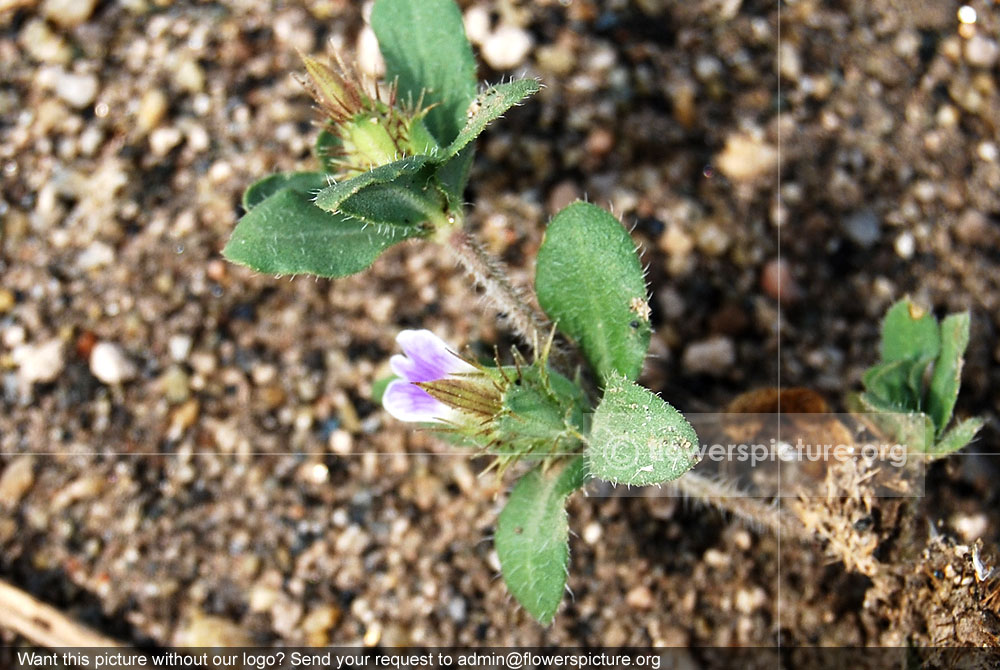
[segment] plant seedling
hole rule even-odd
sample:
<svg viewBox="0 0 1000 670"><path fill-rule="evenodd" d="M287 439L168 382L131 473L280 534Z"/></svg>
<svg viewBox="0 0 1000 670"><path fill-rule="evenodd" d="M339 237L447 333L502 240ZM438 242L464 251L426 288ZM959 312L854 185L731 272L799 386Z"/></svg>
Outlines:
<svg viewBox="0 0 1000 670"><path fill-rule="evenodd" d="M865 371L862 380L865 391L852 397L850 403L853 411L872 413L880 427L892 437L934 457L945 456L962 448L973 439L984 423L981 418L974 417L959 421L949 429L960 387L963 358L969 339L970 314L966 312L949 315L939 324L934 315L905 297L890 307L883 321L880 345L881 362Z"/></svg>

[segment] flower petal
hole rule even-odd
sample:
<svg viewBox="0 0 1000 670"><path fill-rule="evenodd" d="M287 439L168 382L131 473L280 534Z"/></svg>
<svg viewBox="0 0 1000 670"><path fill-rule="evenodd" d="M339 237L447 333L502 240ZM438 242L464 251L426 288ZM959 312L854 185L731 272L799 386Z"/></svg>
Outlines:
<svg viewBox="0 0 1000 670"><path fill-rule="evenodd" d="M451 374L472 372L476 369L452 351L447 344L429 330L403 330L397 336L396 340L406 355L395 355L390 360L390 365L394 373L410 382L426 382L441 379Z"/></svg>
<svg viewBox="0 0 1000 670"><path fill-rule="evenodd" d="M396 379L389 383L384 393L382 403L388 413L397 419L410 422L440 422L445 420L452 414L452 410L417 386L402 379Z"/></svg>

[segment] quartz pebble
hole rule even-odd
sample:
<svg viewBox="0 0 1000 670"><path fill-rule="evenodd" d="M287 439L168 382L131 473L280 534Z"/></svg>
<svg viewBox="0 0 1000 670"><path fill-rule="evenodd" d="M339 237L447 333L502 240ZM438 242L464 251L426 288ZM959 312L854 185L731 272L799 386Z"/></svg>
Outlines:
<svg viewBox="0 0 1000 670"><path fill-rule="evenodd" d="M12 354L13 361L18 365L18 376L22 383L28 385L35 383L48 383L54 381L61 373L65 364L63 342L58 339L52 339L43 343L35 345L28 344L17 347Z"/></svg>
<svg viewBox="0 0 1000 670"><path fill-rule="evenodd" d="M72 57L72 50L63 37L53 32L43 20L35 19L26 23L20 34L19 42L30 56L35 60L43 63L60 64L68 64Z"/></svg>
<svg viewBox="0 0 1000 670"><path fill-rule="evenodd" d="M776 148L760 139L744 134L735 134L729 136L722 152L716 156L716 165L723 174L734 181L744 181L772 173L778 165L778 153Z"/></svg>
<svg viewBox="0 0 1000 670"><path fill-rule="evenodd" d="M92 14L97 4L97 0L45 0L41 12L50 20L64 28L73 28L87 21Z"/></svg>
<svg viewBox="0 0 1000 670"><path fill-rule="evenodd" d="M86 107L92 103L96 97L99 89L99 82L96 76L92 74L79 74L63 72L58 75L55 84L55 92L60 98L73 107L80 109Z"/></svg>
<svg viewBox="0 0 1000 670"><path fill-rule="evenodd" d="M90 358L90 369L94 376L103 383L110 385L116 385L134 378L137 372L135 365L130 361L121 348L116 344L108 342L99 342L93 348Z"/></svg>
<svg viewBox="0 0 1000 670"><path fill-rule="evenodd" d="M501 25L486 39L482 46L482 55L484 59L494 70L505 70L513 68L521 64L533 45L533 41L530 34L518 27L509 25Z"/></svg>
<svg viewBox="0 0 1000 670"><path fill-rule="evenodd" d="M988 68L993 66L997 61L1000 56L1000 48L996 41L980 34L976 34L965 43L964 53L966 61L973 66Z"/></svg>
<svg viewBox="0 0 1000 670"><path fill-rule="evenodd" d="M10 509L16 506L34 483L34 458L26 455L17 457L9 462L0 474L0 507Z"/></svg>
<svg viewBox="0 0 1000 670"><path fill-rule="evenodd" d="M726 374L733 366L736 360L736 355L734 343L729 337L721 336L715 336L691 344L686 348L682 360L682 365L687 374L699 374L703 373L718 376Z"/></svg>

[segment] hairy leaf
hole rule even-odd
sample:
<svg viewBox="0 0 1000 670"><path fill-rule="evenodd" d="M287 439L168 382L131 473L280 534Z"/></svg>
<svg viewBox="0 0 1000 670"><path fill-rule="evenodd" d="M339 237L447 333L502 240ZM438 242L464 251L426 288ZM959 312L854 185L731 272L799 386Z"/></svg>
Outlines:
<svg viewBox="0 0 1000 670"><path fill-rule="evenodd" d="M467 122L458 135L445 151L445 157L452 157L482 133L490 122L498 118L505 112L525 98L537 92L541 87L535 79L521 79L490 87L476 97L469 107L467 113Z"/></svg>
<svg viewBox="0 0 1000 670"><path fill-rule="evenodd" d="M947 316L941 323L941 350L934 367L928 394L928 411L937 429L938 436L943 433L951 418L960 388L963 357L969 341L970 314L966 312Z"/></svg>
<svg viewBox="0 0 1000 670"><path fill-rule="evenodd" d="M424 234L423 229L417 226L373 225L321 210L313 205L309 196L287 187L277 192L256 206L239 221L222 253L230 261L247 266L257 271L273 274L311 274L323 277L342 277L361 271L370 266L381 252L395 243Z"/></svg>
<svg viewBox="0 0 1000 670"><path fill-rule="evenodd" d="M698 461L699 449L698 438L693 428L680 412L653 393L622 376L614 376L608 381L604 395L594 415L588 446L585 453L590 474L606 481L640 486L660 483L678 478L693 467Z"/></svg>
<svg viewBox="0 0 1000 670"><path fill-rule="evenodd" d="M849 396L848 401L850 411L855 414L883 436L897 442L918 453L931 453L934 447L934 426L929 416L921 412L902 409L868 392Z"/></svg>
<svg viewBox="0 0 1000 670"><path fill-rule="evenodd" d="M933 454L939 456L946 456L959 450L971 442L975 436L985 423L983 419L979 417L974 417L961 421L943 435L935 444L933 450Z"/></svg>
<svg viewBox="0 0 1000 670"><path fill-rule="evenodd" d="M242 200L243 209L248 212L254 207L272 195L283 189L289 188L301 193L313 196L320 190L328 186L327 176L319 172L291 172L270 175L259 180L250 185L244 192Z"/></svg>
<svg viewBox="0 0 1000 670"><path fill-rule="evenodd" d="M569 553L567 516L564 505L567 496L582 485L586 478L582 457L577 457L563 464L545 469L539 466L525 474L515 486L498 520L495 543L504 579L510 591L522 606L539 622L546 625L552 621L562 597L567 575Z"/></svg>
<svg viewBox="0 0 1000 670"><path fill-rule="evenodd" d="M923 309L908 298L904 298L893 305L887 313L882 324L881 358L884 363L904 359L916 359L937 356L940 348L940 334L937 322L932 313Z"/></svg>
<svg viewBox="0 0 1000 670"><path fill-rule="evenodd" d="M388 79L397 81L399 99L416 104L422 97L424 105L435 104L426 117L428 128L441 147L450 144L465 124L466 111L476 94L476 63L464 30L462 15L453 0L377 0L372 11L371 22L386 62Z"/></svg>
<svg viewBox="0 0 1000 670"><path fill-rule="evenodd" d="M378 167L356 176L325 187L318 194L314 204L321 209L335 213L347 199L372 185L385 184L396 180L405 175L413 175L421 172L427 161L427 156L412 156Z"/></svg>
<svg viewBox="0 0 1000 670"><path fill-rule="evenodd" d="M584 202L575 202L559 212L549 224L537 256L535 285L541 306L563 332L578 342L589 363L603 382L616 374L632 379L638 378L648 347L651 332L645 282L634 244L620 222L605 210Z"/></svg>

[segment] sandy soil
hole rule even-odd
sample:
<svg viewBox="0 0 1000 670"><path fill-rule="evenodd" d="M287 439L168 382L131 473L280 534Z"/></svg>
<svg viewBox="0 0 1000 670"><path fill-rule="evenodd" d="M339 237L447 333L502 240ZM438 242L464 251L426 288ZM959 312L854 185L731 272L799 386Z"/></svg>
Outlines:
<svg viewBox="0 0 1000 670"><path fill-rule="evenodd" d="M997 639L992 582L946 587L902 568L895 586L847 568L827 544L791 541L662 494L577 498L571 503L571 598L549 630L538 626L508 598L489 539L504 488L475 478L485 464L396 423L371 401L371 382L385 375L398 329L426 326L455 344L488 350L514 341L453 265L434 249L416 242L391 250L367 273L337 282L257 276L224 262L218 253L239 215L242 188L271 171L310 167L316 112L291 73L301 70L296 51L321 52L331 40L354 50L364 23L359 3L326 0L293 5L252 0L205 3L0 1L0 382L0 575L109 635L140 643L717 645L983 644ZM517 2L498 0L478 5L492 22L526 30L534 46L507 70L481 65L483 80L523 73L543 78L544 92L497 124L482 140L468 196L473 224L524 286L548 215L579 195L612 208L633 230L649 272L656 335L643 381L684 411L717 411L741 391L779 384L813 387L837 408L875 357L879 316L906 292L942 313L970 308L974 320L958 413L998 416L1000 304L1000 176L998 64L1000 10L994 2L971 2L976 21L962 24L954 2L797 2L778 5L750 0ZM945 537L916 562L945 572L978 539L992 565L999 531L995 429L989 426L970 450L930 469L919 507ZM881 545L897 533L877 500L872 532ZM925 529L908 549L919 557L927 540ZM946 604L933 624L928 603Z"/></svg>

